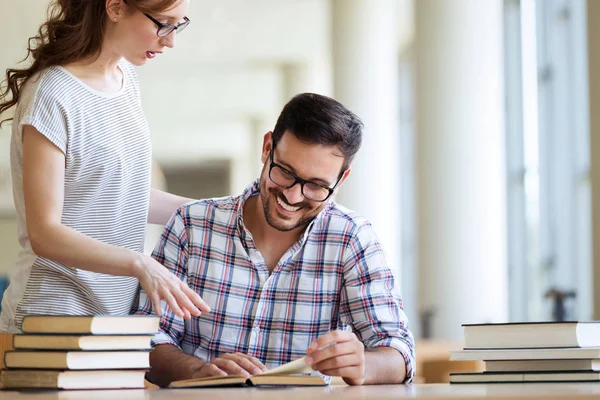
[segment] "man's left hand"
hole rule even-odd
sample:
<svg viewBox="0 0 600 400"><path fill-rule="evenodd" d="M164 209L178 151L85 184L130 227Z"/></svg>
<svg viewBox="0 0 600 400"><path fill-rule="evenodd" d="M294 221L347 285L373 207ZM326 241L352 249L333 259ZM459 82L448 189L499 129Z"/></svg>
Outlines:
<svg viewBox="0 0 600 400"><path fill-rule="evenodd" d="M342 377L345 382L350 385L362 385L365 381L365 350L363 344L354 333L340 330L336 330L319 337L313 341L307 350L306 362L315 370L320 372L325 375Z"/></svg>

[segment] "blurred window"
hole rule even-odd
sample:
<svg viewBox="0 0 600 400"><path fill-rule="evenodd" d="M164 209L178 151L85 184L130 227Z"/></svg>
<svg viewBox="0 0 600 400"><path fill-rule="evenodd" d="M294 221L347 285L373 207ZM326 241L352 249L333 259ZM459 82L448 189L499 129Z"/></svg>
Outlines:
<svg viewBox="0 0 600 400"><path fill-rule="evenodd" d="M591 216L588 97L586 0L505 0L505 56L508 201L508 253L511 320L550 320L556 318L555 299L557 294L567 296L565 304L566 319L592 319L592 269Z"/></svg>

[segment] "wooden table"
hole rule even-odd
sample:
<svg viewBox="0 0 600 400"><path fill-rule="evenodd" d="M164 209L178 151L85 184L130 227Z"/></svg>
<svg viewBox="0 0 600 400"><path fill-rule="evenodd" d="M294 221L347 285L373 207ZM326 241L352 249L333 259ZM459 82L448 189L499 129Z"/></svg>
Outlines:
<svg viewBox="0 0 600 400"><path fill-rule="evenodd" d="M10 391L0 392L0 399L31 400L81 400L85 399L96 400L143 400L171 399L180 400L232 400L245 399L268 400L296 400L303 399L318 400L322 399L335 400L368 400L413 398L430 400L439 399L465 399L469 400L492 399L532 400L541 398L550 400L567 399L583 400L600 399L600 383L577 383L559 384L473 384L459 385L437 384L397 385L352 387L345 386L290 388L243 388L160 390L85 391L10 392Z"/></svg>

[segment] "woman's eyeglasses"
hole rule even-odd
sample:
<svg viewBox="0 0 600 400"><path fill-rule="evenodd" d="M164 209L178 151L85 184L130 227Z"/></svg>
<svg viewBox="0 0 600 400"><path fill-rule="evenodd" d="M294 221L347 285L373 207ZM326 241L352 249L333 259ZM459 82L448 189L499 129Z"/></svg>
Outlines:
<svg viewBox="0 0 600 400"><path fill-rule="evenodd" d="M154 23L157 27L157 36L164 37L170 35L173 31L177 31L179 33L185 29L189 25L191 21L188 17L184 17L183 21L177 24L162 23L160 22L150 15L140 10L132 4L126 1L123 2L130 5L135 8Z"/></svg>
<svg viewBox="0 0 600 400"><path fill-rule="evenodd" d="M150 15L146 13L143 13L146 17L152 21L158 27L157 32L157 36L164 37L170 35L173 31L177 31L178 34L187 27L191 21L188 17L184 17L184 21L177 24L162 23L158 21Z"/></svg>

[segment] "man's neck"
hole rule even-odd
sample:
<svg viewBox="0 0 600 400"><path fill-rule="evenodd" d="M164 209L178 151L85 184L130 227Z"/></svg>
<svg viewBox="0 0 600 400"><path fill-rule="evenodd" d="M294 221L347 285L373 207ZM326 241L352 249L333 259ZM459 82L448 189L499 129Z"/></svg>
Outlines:
<svg viewBox="0 0 600 400"><path fill-rule="evenodd" d="M290 245L297 241L304 229L304 227L299 227L290 231L281 231L272 227L267 221L265 215L260 195L258 195L249 197L244 207L243 217L244 223L251 233L256 242L257 239L263 242L289 242Z"/></svg>
<svg viewBox="0 0 600 400"><path fill-rule="evenodd" d="M252 235L256 248L260 251L264 258L271 273L284 253L297 241L305 227L300 227L290 231L283 232L272 227L266 220L260 195L249 197L244 205L243 212L243 222Z"/></svg>

